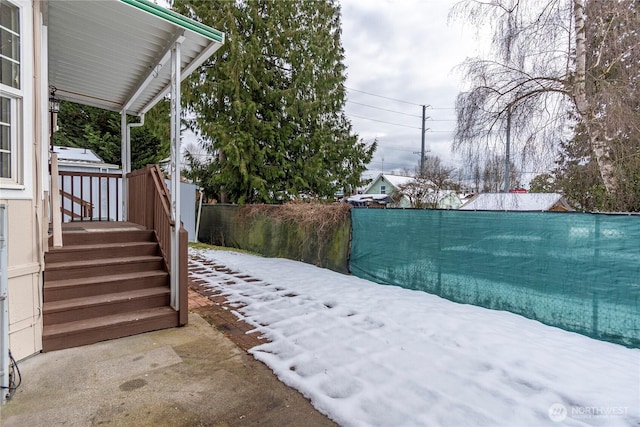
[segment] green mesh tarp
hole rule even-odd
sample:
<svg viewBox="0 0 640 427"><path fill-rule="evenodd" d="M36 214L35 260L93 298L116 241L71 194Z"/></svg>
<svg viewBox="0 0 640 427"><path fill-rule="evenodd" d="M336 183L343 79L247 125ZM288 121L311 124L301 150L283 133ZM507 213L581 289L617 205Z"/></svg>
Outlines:
<svg viewBox="0 0 640 427"><path fill-rule="evenodd" d="M354 275L380 283L425 291L457 302L513 312L560 328L632 347L640 347L640 216L570 213L509 212L381 209L352 209L353 238L349 268Z"/></svg>

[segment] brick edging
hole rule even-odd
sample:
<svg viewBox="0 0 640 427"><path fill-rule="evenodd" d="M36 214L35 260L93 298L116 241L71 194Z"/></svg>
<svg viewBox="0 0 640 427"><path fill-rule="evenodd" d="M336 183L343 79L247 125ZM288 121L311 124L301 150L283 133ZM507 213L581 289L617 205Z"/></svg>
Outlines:
<svg viewBox="0 0 640 427"><path fill-rule="evenodd" d="M212 289L205 285L206 281L193 277L192 273L195 268L202 268L199 266L189 265L188 287L189 311L199 315L246 352L252 348L270 341L260 335L259 331L254 331L255 327L240 319L232 312L238 310L237 304L231 305L225 296L219 291ZM258 281L248 276L244 276L240 279L247 281ZM231 286L234 284L228 284L225 286Z"/></svg>

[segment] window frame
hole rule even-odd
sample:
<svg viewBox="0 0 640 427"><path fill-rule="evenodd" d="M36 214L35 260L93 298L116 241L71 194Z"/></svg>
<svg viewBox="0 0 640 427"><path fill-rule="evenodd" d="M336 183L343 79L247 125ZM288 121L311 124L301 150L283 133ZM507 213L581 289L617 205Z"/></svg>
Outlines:
<svg viewBox="0 0 640 427"><path fill-rule="evenodd" d="M13 7L17 12L18 16L17 17L18 27L17 32L13 29L5 27L2 27L3 30L12 35L17 37L18 50L17 48L18 59L15 59L10 56L1 55L0 61L4 60L13 65L18 67L18 80L16 89L21 90L23 81L22 66L24 54L22 43L23 40L22 35L23 27L21 6L9 0L0 0L0 4L3 3ZM8 87L13 88L15 87L12 85L5 85L0 82L4 89Z"/></svg>
<svg viewBox="0 0 640 427"><path fill-rule="evenodd" d="M25 18L24 6L19 2L8 0L2 0L2 4L9 4L17 9L19 26L19 30L17 34L19 42L18 75L18 88L0 83L1 98L9 99L10 118L9 116L9 139L10 173L8 177L0 176L0 189L5 190L19 189L24 189L24 151L23 147L24 141L22 129L25 124L23 115L25 91L24 77L25 73L24 67L25 41L24 37L25 25ZM7 29L13 33L16 33L13 30ZM9 58L10 62L15 62Z"/></svg>
<svg viewBox="0 0 640 427"><path fill-rule="evenodd" d="M10 142L8 151L10 159L10 175L7 177L0 176L0 185L4 185L9 184L18 185L23 183L22 167L22 160L18 143L21 138L20 129L19 125L22 121L20 116L21 106L21 99L17 97L7 96L3 93L0 97L9 100L10 117L9 118L9 136Z"/></svg>

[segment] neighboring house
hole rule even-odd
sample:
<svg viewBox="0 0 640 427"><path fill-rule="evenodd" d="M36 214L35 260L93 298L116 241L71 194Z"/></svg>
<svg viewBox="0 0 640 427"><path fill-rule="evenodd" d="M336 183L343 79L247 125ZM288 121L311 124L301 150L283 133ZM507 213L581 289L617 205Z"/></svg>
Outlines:
<svg viewBox="0 0 640 427"><path fill-rule="evenodd" d="M415 180L413 177L380 173L363 191L363 195L386 195L390 197L403 185ZM389 205L393 205L395 207L406 208L411 207L411 203L406 197L402 197L401 199Z"/></svg>
<svg viewBox="0 0 640 427"><path fill-rule="evenodd" d="M445 191L447 190L438 192L438 196L437 209L458 209L462 206L462 202L460 196L454 191Z"/></svg>
<svg viewBox="0 0 640 427"><path fill-rule="evenodd" d="M372 196L381 195L386 195L393 197L394 193L400 190L400 188L415 181L415 177L386 174L380 173L363 191L363 195L368 195ZM462 204L459 197L456 192L447 190L441 190L436 194L429 190L424 197L422 202L427 205L431 205L436 204L436 208L441 209L458 209ZM412 203L408 197L404 195L398 200L388 203L388 207L407 208L412 207Z"/></svg>
<svg viewBox="0 0 640 427"><path fill-rule="evenodd" d="M470 199L460 210L480 210L503 211L571 211L573 210L561 194L555 193L481 193Z"/></svg>
<svg viewBox="0 0 640 427"><path fill-rule="evenodd" d="M58 156L58 164L59 170L64 170L84 172L117 173L122 174L119 165L106 163L90 149L82 148L54 146L54 151Z"/></svg>
<svg viewBox="0 0 640 427"><path fill-rule="evenodd" d="M74 1L70 0L0 0L2 44L0 61L0 179L0 387L8 386L8 353L18 361L41 351L51 325L42 319L48 317L46 280L54 280L53 268L49 269L45 255L65 248L57 174L57 152L50 153L51 129L55 129L55 100L61 99L121 113L123 173L126 183L121 199L122 218L129 229L137 227L146 236L159 236L154 244L160 245L162 262L166 282L166 305L152 310L163 315L146 319L147 324L137 323L141 318L132 316L126 334L139 333L146 327L160 328L185 323L186 279L185 232L181 229L179 181L172 179L170 192L163 191L153 168L130 174L130 128L136 123L128 123L127 116L142 121L146 112L167 95L175 99L171 106L172 153L180 153L180 82L206 61L225 42L223 33L145 0ZM104 329L83 335L96 340L112 338L111 330ZM59 166L72 169L88 166L84 160L68 159ZM52 350L59 344L73 345L69 334L50 346ZM57 269L58 281L71 276L67 269ZM66 324L74 335L83 321ZM76 260L87 261L86 251L74 254ZM171 166L179 168L180 160L178 156ZM87 237L95 231L85 228ZM70 228L76 235L84 233Z"/></svg>

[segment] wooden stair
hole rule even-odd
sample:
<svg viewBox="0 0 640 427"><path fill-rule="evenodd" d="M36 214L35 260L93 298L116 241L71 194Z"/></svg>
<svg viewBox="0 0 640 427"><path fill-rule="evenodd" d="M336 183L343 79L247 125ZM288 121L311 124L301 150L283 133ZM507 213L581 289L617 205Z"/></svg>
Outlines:
<svg viewBox="0 0 640 427"><path fill-rule="evenodd" d="M179 325L179 315L170 305L169 276L154 231L128 229L103 231L63 231L63 247L50 249L45 256L43 323L43 351L50 351L79 346Z"/></svg>

